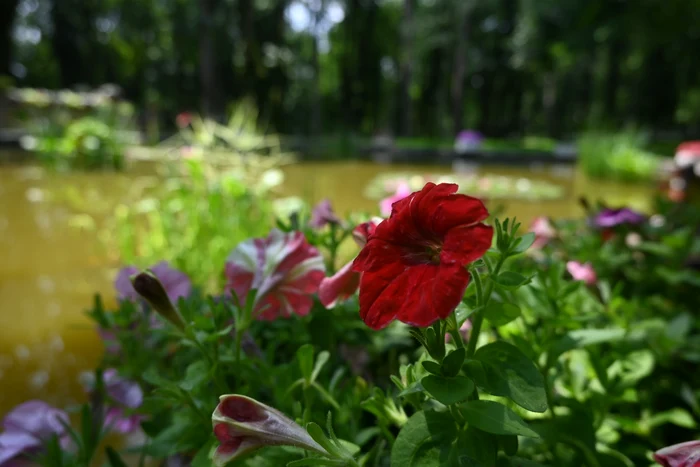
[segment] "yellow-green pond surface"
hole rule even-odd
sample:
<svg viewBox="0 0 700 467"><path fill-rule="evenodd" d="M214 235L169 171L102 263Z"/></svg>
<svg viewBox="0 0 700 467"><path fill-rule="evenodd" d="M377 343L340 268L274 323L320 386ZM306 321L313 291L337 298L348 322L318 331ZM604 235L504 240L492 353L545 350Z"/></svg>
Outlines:
<svg viewBox="0 0 700 467"><path fill-rule="evenodd" d="M85 400L77 375L98 365L102 352L101 344L85 313L91 306L94 294L100 293L108 306L115 303L112 281L120 263L117 253L106 248L97 233L101 222L121 201L134 198L134 192L159 182L153 169L133 168L125 173L50 173L35 165L0 164L0 418L18 403L37 397L61 407ZM378 174L390 172L449 173L451 168L441 167L380 165L369 162L342 162L312 163L304 162L284 167L285 179L278 192L282 196L299 196L312 203L328 197L339 213L344 214L354 210L377 211L377 201L364 197L363 192L368 182ZM575 169L479 167L479 174L502 175L544 180L560 184L566 188L565 199L544 202L506 201L504 215L517 217L527 225L535 216L548 215L557 218L583 216L577 200L580 195L604 199L611 205L629 205L646 210L651 199L652 187L589 181ZM91 217L79 216L71 199L81 198Z"/></svg>

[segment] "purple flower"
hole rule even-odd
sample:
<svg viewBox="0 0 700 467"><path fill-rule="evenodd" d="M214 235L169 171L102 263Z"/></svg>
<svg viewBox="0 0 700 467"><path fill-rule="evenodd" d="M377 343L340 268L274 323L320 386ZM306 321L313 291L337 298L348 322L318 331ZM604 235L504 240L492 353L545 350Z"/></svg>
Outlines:
<svg viewBox="0 0 700 467"><path fill-rule="evenodd" d="M700 463L700 440L681 443L666 447L654 453L654 459L664 467L697 467Z"/></svg>
<svg viewBox="0 0 700 467"><path fill-rule="evenodd" d="M628 224L632 225L641 223L645 221L646 216L629 208L611 209L607 208L599 212L594 219L594 224L599 227L608 228Z"/></svg>
<svg viewBox="0 0 700 467"><path fill-rule="evenodd" d="M129 414L129 409L135 409L141 406L143 402L143 393L138 383L120 377L115 369L106 369L102 375L105 391L108 397L104 422L104 426L108 429L123 434L131 433L137 430L143 417L137 414ZM88 392L94 389L94 380L87 380L86 384ZM86 377L92 378L91 374Z"/></svg>
<svg viewBox="0 0 700 467"><path fill-rule="evenodd" d="M104 425L105 427L119 434L130 434L140 429L140 424L143 419L143 416L137 414L127 415L123 409L118 407L110 407L105 414Z"/></svg>
<svg viewBox="0 0 700 467"><path fill-rule="evenodd" d="M483 140L483 135L475 130L464 130L459 132L455 140L455 150L458 152L463 152L471 149L478 148L482 144Z"/></svg>
<svg viewBox="0 0 700 467"><path fill-rule="evenodd" d="M126 407L134 409L140 407L143 401L143 393L138 383L121 378L119 376L116 369L106 369L103 374L103 379L107 393L113 400Z"/></svg>
<svg viewBox="0 0 700 467"><path fill-rule="evenodd" d="M162 284L171 302L176 304L180 297L186 297L191 293L192 285L191 281L185 273L171 267L167 261L162 261L149 268ZM134 266L128 266L121 269L118 274L115 281L115 289L120 300L126 300L139 301L141 297L134 289L129 277L142 271Z"/></svg>
<svg viewBox="0 0 700 467"><path fill-rule="evenodd" d="M26 402L14 408L3 420L4 431L0 434L0 466L10 465L11 461L17 461L23 457L40 454L44 444L54 435L58 436L62 445L66 447L69 441L67 433L62 421L67 424L69 420L67 414L63 411L55 408L42 401L35 400Z"/></svg>
<svg viewBox="0 0 700 467"><path fill-rule="evenodd" d="M343 222L335 213L329 200L328 199L324 199L315 206L312 211L311 219L309 223L310 226L315 229L320 229L329 224L339 225Z"/></svg>

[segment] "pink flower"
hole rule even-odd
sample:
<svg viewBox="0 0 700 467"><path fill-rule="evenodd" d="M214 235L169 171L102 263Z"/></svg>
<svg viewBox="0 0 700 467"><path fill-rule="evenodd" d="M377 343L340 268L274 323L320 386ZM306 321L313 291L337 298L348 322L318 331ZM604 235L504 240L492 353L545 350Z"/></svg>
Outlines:
<svg viewBox="0 0 700 467"><path fill-rule="evenodd" d="M574 280L579 281L584 281L588 285L594 285L597 281L597 276L594 269L590 263L585 263L583 264L576 261L568 261L566 265L567 270Z"/></svg>
<svg viewBox="0 0 700 467"><path fill-rule="evenodd" d="M360 273L353 271L352 268L353 261L350 261L332 276L324 278L321 282L319 289L319 299L324 306L329 309L334 307L338 302L346 300L350 297L355 294L359 286L360 280ZM352 233L354 239L360 248L364 247L369 237L383 219L379 218L373 218L373 219L357 226Z"/></svg>
<svg viewBox="0 0 700 467"><path fill-rule="evenodd" d="M666 447L654 453L654 459L664 467L696 467L700 466L700 440L681 443Z"/></svg>
<svg viewBox="0 0 700 467"><path fill-rule="evenodd" d="M189 126L192 121L192 114L189 112L180 112L176 117L176 124L179 128L183 129L188 126Z"/></svg>
<svg viewBox="0 0 700 467"><path fill-rule="evenodd" d="M255 317L266 320L273 320L279 317L288 317L295 313L301 316L307 315L313 304L312 295L316 293L325 274L323 259L318 250L309 244L301 232L286 233L274 228L266 238L251 239L241 243L231 253L226 261L225 273L227 280L226 289L235 294L243 307L247 296L252 289L257 290L253 311Z"/></svg>
<svg viewBox="0 0 700 467"><path fill-rule="evenodd" d="M461 326L459 329L459 333L462 337L462 340L466 342L468 339L470 331L471 331L472 325L471 321L468 318ZM445 341L449 343L452 339L451 333L450 335L449 333L445 335Z"/></svg>
<svg viewBox="0 0 700 467"><path fill-rule="evenodd" d="M413 193L410 187L407 183L402 181L398 185L394 194L380 201L379 206L380 208L380 212L383 217L387 217L391 215L392 209L392 205L396 202L400 201Z"/></svg>
<svg viewBox="0 0 700 467"><path fill-rule="evenodd" d="M543 247L552 239L556 236L556 232L548 217L542 216L536 218L532 223L530 229L531 232L535 233L535 242L533 243L533 247L538 249Z"/></svg>

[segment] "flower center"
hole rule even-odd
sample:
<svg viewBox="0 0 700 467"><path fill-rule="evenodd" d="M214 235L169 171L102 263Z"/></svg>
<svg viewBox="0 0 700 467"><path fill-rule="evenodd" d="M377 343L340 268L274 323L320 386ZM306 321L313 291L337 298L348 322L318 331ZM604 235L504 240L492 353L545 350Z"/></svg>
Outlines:
<svg viewBox="0 0 700 467"><path fill-rule="evenodd" d="M412 248L406 248L401 256L404 262L411 264L440 264L441 245L431 243L429 244L425 244Z"/></svg>

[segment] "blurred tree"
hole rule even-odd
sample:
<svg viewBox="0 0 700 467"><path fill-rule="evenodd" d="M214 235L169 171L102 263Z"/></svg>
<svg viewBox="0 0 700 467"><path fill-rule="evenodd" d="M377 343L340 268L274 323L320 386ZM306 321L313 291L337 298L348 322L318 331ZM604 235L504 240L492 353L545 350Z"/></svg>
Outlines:
<svg viewBox="0 0 700 467"><path fill-rule="evenodd" d="M111 80L153 120L172 125L174 114L187 109L220 118L230 102L252 96L260 110L260 118L282 132L318 134L342 131L369 134L384 130L406 135L451 137L464 127L473 127L493 136L537 134L565 137L588 127L620 127L627 124L661 130L671 129L700 137L700 121L691 107L700 89L700 64L689 52L700 48L700 0L449 0L146 0L3 0L0 4L0 73L11 73L20 86L72 87L82 84L94 86Z"/></svg>
<svg viewBox="0 0 700 467"><path fill-rule="evenodd" d="M19 4L19 0L3 0L0 4L0 75L10 75L12 44L12 28L16 15L17 7Z"/></svg>

